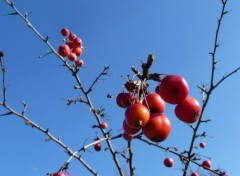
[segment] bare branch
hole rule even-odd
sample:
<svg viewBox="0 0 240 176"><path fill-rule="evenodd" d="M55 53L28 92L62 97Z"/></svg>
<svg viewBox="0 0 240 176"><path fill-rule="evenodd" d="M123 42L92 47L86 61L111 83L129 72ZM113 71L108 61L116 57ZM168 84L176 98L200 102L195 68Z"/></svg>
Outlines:
<svg viewBox="0 0 240 176"><path fill-rule="evenodd" d="M211 121L209 120L202 120L203 115L211 94L214 89L227 78L238 71L240 68L238 68L231 72L231 73L224 77L214 85L215 75L215 67L217 63L216 56L217 50L219 46L219 40L218 42L219 34L219 33L224 15L227 14L227 11L225 10L226 6L228 0L222 0L222 7L220 17L218 21L217 29L216 30L214 43L213 50L214 51L210 52L210 53L212 61L211 75L210 82L210 88L207 90L205 86L201 87L199 87L202 92L203 96L203 100L202 111L201 115L197 123L193 133L191 142L189 148L188 153L188 157L187 155L188 160L185 162L183 172L183 176L186 176L191 160L190 160L194 147L195 139L200 135L197 135L197 134L200 124ZM221 175L221 173L216 172L213 170L209 170L212 172L218 175ZM204 133L199 136L204 136L206 135L205 131Z"/></svg>
<svg viewBox="0 0 240 176"><path fill-rule="evenodd" d="M89 88L86 92L86 94L89 94L92 90L95 84L98 83L101 77L108 74L109 66L104 66L104 68L102 72L98 75Z"/></svg>
<svg viewBox="0 0 240 176"><path fill-rule="evenodd" d="M65 67L67 67L72 73L72 74L76 81L80 89L84 94L88 105L92 111L99 125L100 125L101 122L100 119L101 116L96 112L94 107L92 103L88 94L91 91L92 85L93 87L98 79L95 80L88 90L89 91L85 91L80 79L80 78L77 74L79 70L79 69L75 67L71 67L66 61L63 57L61 57L58 53L53 47L48 40L48 37L46 38L43 37L24 15L15 7L14 3L10 3L9 1L5 0L4 0L14 11L16 13L25 21L28 26L50 49L63 63ZM108 140L106 141L110 152L112 156L117 168L120 175L120 176L124 176L124 174L119 163L117 159L116 154L114 150L110 141L111 140ZM108 135L102 128L101 131L104 136L108 138ZM105 67L104 71L108 70L108 67ZM105 75L106 73L107 72L103 72L102 75Z"/></svg>

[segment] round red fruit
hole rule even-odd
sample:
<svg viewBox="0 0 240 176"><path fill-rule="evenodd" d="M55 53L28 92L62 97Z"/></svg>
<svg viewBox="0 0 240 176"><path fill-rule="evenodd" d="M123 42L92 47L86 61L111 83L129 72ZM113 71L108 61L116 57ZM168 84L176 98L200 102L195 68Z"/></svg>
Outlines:
<svg viewBox="0 0 240 176"><path fill-rule="evenodd" d="M100 151L101 149L101 143L99 142L95 144L94 147L95 151Z"/></svg>
<svg viewBox="0 0 240 176"><path fill-rule="evenodd" d="M171 123L168 117L163 114L159 113L152 113L148 122L147 123L142 129L143 134L149 139L154 142L161 142L165 140L169 135L171 131Z"/></svg>
<svg viewBox="0 0 240 176"><path fill-rule="evenodd" d="M65 176L65 174L64 173L60 171L60 172L55 173L54 176Z"/></svg>
<svg viewBox="0 0 240 176"><path fill-rule="evenodd" d="M78 38L74 39L73 43L73 47L81 47L82 45L82 39L81 38Z"/></svg>
<svg viewBox="0 0 240 176"><path fill-rule="evenodd" d="M61 55L63 57L68 56L70 53L70 49L68 45L66 44L62 44L64 45L59 46L58 51L59 55Z"/></svg>
<svg viewBox="0 0 240 176"><path fill-rule="evenodd" d="M133 104L134 104L135 99L133 94L131 93L124 93L121 98L121 103L124 108L125 108Z"/></svg>
<svg viewBox="0 0 240 176"><path fill-rule="evenodd" d="M68 36L69 34L69 30L67 28L63 28L61 31L62 36Z"/></svg>
<svg viewBox="0 0 240 176"><path fill-rule="evenodd" d="M72 52L76 54L78 56L80 56L82 54L83 50L81 47L76 47L72 49Z"/></svg>
<svg viewBox="0 0 240 176"><path fill-rule="evenodd" d="M172 158L168 157L169 158L165 158L164 161L164 165L167 167L172 167L174 164L174 160Z"/></svg>
<svg viewBox="0 0 240 176"><path fill-rule="evenodd" d="M125 133L130 134L135 134L139 132L140 131L140 127L139 129L132 128L127 125L126 120L124 120L123 123L123 129Z"/></svg>
<svg viewBox="0 0 240 176"><path fill-rule="evenodd" d="M73 33L70 33L68 39L69 37L69 40L73 42L77 37L77 35Z"/></svg>
<svg viewBox="0 0 240 176"><path fill-rule="evenodd" d="M196 122L199 118L201 114L201 108L199 102L194 98L189 96L186 98L178 104L176 105L175 110L175 114L179 120L180 120L186 123L192 123Z"/></svg>
<svg viewBox="0 0 240 176"><path fill-rule="evenodd" d="M149 109L151 113L163 113L165 109L165 103L162 99L159 94L155 93L151 93L147 95L144 99L142 103L144 105Z"/></svg>
<svg viewBox="0 0 240 176"><path fill-rule="evenodd" d="M204 160L202 163L202 167L205 168L211 168L211 161L209 160Z"/></svg>
<svg viewBox="0 0 240 176"><path fill-rule="evenodd" d="M69 61L73 61L72 62L77 60L77 57L75 53L70 53L68 56Z"/></svg>
<svg viewBox="0 0 240 176"><path fill-rule="evenodd" d="M171 104L176 104L180 102L185 98L186 98L189 92L189 88L186 80L182 77L178 75L166 75L162 80L159 85L155 88L155 92L159 94L163 100Z"/></svg>
<svg viewBox="0 0 240 176"><path fill-rule="evenodd" d="M198 176L198 173L196 172L194 172L190 175L193 176Z"/></svg>
<svg viewBox="0 0 240 176"><path fill-rule="evenodd" d="M127 141L129 141L133 139L134 135L133 134L129 134L124 132L123 134L123 138Z"/></svg>
<svg viewBox="0 0 240 176"><path fill-rule="evenodd" d="M206 143L204 142L202 142L198 145L202 148L205 148L206 147Z"/></svg>
<svg viewBox="0 0 240 176"><path fill-rule="evenodd" d="M122 98L124 94L124 92L122 92L118 94L116 98L116 102L119 107L124 108L125 108L122 104L121 100L122 102Z"/></svg>
<svg viewBox="0 0 240 176"><path fill-rule="evenodd" d="M100 126L102 129L106 129L108 125L107 124L106 122L102 122L100 125Z"/></svg>
<svg viewBox="0 0 240 176"><path fill-rule="evenodd" d="M135 129L138 129L144 126L148 121L150 117L150 113L149 111L144 105L140 104L135 104L128 107L125 112L125 119L128 126Z"/></svg>
<svg viewBox="0 0 240 176"><path fill-rule="evenodd" d="M80 59L75 61L75 65L78 67L82 67L84 65L84 61Z"/></svg>

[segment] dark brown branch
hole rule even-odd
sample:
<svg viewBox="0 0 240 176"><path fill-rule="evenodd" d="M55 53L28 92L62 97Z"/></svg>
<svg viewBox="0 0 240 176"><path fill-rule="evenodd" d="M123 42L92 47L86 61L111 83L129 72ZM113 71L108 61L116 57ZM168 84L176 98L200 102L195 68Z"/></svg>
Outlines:
<svg viewBox="0 0 240 176"><path fill-rule="evenodd" d="M214 84L214 82L215 68L217 63L216 56L217 50L219 46L219 42L218 37L219 39L219 33L221 26L222 21L225 14L227 14L227 11L225 11L226 3L227 5L227 0L226 1L222 1L222 6L220 18L219 17L217 28L215 33L215 37L213 50L214 51L210 52L212 59L212 64L211 79L210 84L212 88Z"/></svg>
<svg viewBox="0 0 240 176"><path fill-rule="evenodd" d="M128 148L129 156L128 160L129 166L130 176L134 176L135 174L134 175L135 167L133 165L133 153L131 143L132 145L131 139L128 143Z"/></svg>
<svg viewBox="0 0 240 176"><path fill-rule="evenodd" d="M5 106L6 104L6 85L5 80L6 68L3 61L4 54L2 51L0 54L0 64L2 72L2 94L3 98L2 105Z"/></svg>
<svg viewBox="0 0 240 176"><path fill-rule="evenodd" d="M80 89L84 94L88 105L92 111L99 125L100 125L101 121L100 120L100 115L94 111L95 109L92 103L88 94L89 93L91 89L90 89L87 91L85 91L80 79L78 75L77 76L78 69L75 68L70 66L63 57L61 57L58 53L53 47L48 40L48 37L46 38L43 37L30 22L25 16L21 14L19 10L15 7L14 3L10 3L9 1L5 0L3 1L7 3L7 4L11 6L11 7L14 11L16 13L25 21L30 29L32 29L35 34L49 47L54 54L58 56L59 59L63 62L64 66L68 68L72 73L72 74L76 81ZM106 141L110 152L112 155L120 176L124 176L124 174L119 163L117 159L116 154L114 150L110 141L111 140L108 140ZM101 130L101 131L105 138L106 136L108 139L108 135L102 128ZM92 86L95 84L94 82Z"/></svg>
<svg viewBox="0 0 240 176"><path fill-rule="evenodd" d="M188 154L188 159L185 164L183 171L183 176L186 176L191 160L189 160L192 154L194 147L195 139L196 139L198 135L197 134L199 128L201 124L210 121L208 120L206 121L202 120L203 115L206 107L209 101L210 96L212 92L216 87L226 79L225 77L218 81L216 85L214 85L215 75L215 67L217 63L216 58L216 56L217 50L219 46L218 42L219 34L220 29L224 15L227 14L227 11L225 10L226 6L228 0L222 0L222 6L220 18L219 17L217 28L216 30L214 43L213 50L214 51L210 52L212 60L211 76L210 81L210 88L207 90L205 86L202 88L201 89L204 96L203 95L204 100L203 98L202 112L200 117L194 129L191 142L189 147ZM240 68L237 68L237 69L230 73L227 77L227 78L238 71ZM215 174L219 175L221 174L217 173Z"/></svg>

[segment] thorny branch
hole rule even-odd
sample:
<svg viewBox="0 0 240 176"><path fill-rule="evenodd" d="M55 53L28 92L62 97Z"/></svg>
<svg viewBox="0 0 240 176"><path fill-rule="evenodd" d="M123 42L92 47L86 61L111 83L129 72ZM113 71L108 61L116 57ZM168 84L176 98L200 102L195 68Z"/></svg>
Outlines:
<svg viewBox="0 0 240 176"><path fill-rule="evenodd" d="M45 141L53 141L63 148L68 154L68 155L72 156L82 163L85 167L87 169L94 175L98 175L96 171L93 170L80 156L75 153L65 144L58 138L49 132L49 129L45 129L36 123L29 119L26 115L27 107L27 105L24 101L23 104L23 109L22 113L19 113L17 112L9 106L6 102L6 91L3 91L3 101L0 101L0 106L4 107L8 112L4 114L0 115L3 116L10 115L14 115L24 120L26 125L29 125L34 128L38 130L48 136L48 139ZM5 77L5 71L2 69L6 67L3 64L3 59L2 57L0 58L2 73L3 73L2 78L2 82L3 90L6 90Z"/></svg>
<svg viewBox="0 0 240 176"><path fill-rule="evenodd" d="M48 37L44 38L31 23L28 18L28 14L27 16L22 14L16 7L14 4L14 2L9 2L8 0L4 0L14 11L14 15L18 15L19 16L25 21L28 26L51 50L50 53L53 53L63 62L64 66L68 68L72 73L72 74L76 81L80 90L81 90L84 95L86 99L86 102L92 111L97 121L98 125L100 125L101 121L100 117L101 118L100 114L98 114L93 105L91 101L89 96L89 92L90 92L92 87L98 82L99 78L99 76L90 87L88 91L85 90L81 82L80 78L77 73L78 73L79 69L75 67L70 66L63 57L61 57L58 53L53 47L50 43L48 39L50 39ZM120 175L120 176L124 176L124 172L122 170L117 158L116 153L113 148L111 142L109 138L109 134L104 131L104 130L100 128L100 130L105 138L107 138L106 142L108 146L110 152L113 158L115 164L117 168ZM105 67L104 70L107 71L109 67ZM105 75L105 72L103 72L100 76Z"/></svg>
<svg viewBox="0 0 240 176"><path fill-rule="evenodd" d="M0 54L0 64L2 71L2 88L3 102L2 103L4 107L6 104L6 88L5 79L6 69L3 62L4 53L2 51Z"/></svg>
<svg viewBox="0 0 240 176"><path fill-rule="evenodd" d="M215 68L217 63L216 56L217 50L219 46L219 42L218 37L219 39L219 33L224 15L225 15L229 12L227 11L226 10L226 5L228 0L223 0L221 1L222 5L221 14L219 19L215 35L214 45L213 47L213 51L211 52L210 53L212 61L211 75L210 82L210 86L208 90L204 84L203 87L198 86L202 92L203 97L202 112L200 117L195 127L193 127L193 132L192 139L190 144L189 149L187 153L187 159L188 159L185 164L183 171L183 176L186 176L191 161L190 159L193 152L195 140L197 137L197 133L199 128L202 123L207 122L203 120L202 119L203 115L206 107L208 103L212 92L226 79L235 73L240 70L240 67L237 68L227 75L225 76L216 83L214 83L215 77ZM221 176L222 173L220 173L216 174Z"/></svg>
<svg viewBox="0 0 240 176"><path fill-rule="evenodd" d="M130 175L132 176L136 175L134 174L135 168L133 165L133 152L132 148L131 144L132 146L131 139L128 143L128 145L129 159L128 158L129 165Z"/></svg>

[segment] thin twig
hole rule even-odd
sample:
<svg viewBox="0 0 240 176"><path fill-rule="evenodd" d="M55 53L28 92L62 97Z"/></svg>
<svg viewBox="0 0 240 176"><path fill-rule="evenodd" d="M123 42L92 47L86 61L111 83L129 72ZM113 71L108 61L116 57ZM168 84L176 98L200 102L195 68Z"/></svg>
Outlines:
<svg viewBox="0 0 240 176"><path fill-rule="evenodd" d="M2 53L0 57L0 64L2 72L2 92L3 98L2 105L5 106L6 104L6 85L5 81L6 67L4 65L3 60L4 54Z"/></svg>

